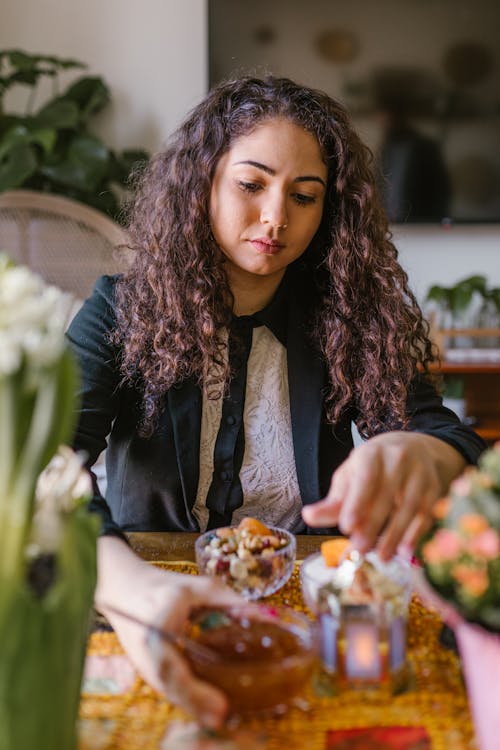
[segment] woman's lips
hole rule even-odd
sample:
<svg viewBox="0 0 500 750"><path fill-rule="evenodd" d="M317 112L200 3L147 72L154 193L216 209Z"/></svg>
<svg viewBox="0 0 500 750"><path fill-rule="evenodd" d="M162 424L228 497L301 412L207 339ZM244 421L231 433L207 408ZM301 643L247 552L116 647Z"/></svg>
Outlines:
<svg viewBox="0 0 500 750"><path fill-rule="evenodd" d="M260 239L251 240L251 244L257 249L257 251L264 254L273 255L279 252L284 246L282 243L276 241L270 240L263 238L258 238Z"/></svg>

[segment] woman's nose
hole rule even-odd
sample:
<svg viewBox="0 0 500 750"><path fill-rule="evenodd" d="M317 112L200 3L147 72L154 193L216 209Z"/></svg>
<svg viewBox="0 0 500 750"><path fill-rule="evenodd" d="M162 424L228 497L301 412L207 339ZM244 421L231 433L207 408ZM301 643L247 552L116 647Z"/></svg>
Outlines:
<svg viewBox="0 0 500 750"><path fill-rule="evenodd" d="M288 219L285 200L281 197L269 197L265 202L261 210L261 224L267 224L278 229L287 227Z"/></svg>

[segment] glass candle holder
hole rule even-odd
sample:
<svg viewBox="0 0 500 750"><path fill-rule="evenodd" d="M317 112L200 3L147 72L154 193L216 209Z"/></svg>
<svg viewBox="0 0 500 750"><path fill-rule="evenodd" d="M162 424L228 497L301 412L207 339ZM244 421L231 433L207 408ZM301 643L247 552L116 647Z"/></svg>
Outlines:
<svg viewBox="0 0 500 750"><path fill-rule="evenodd" d="M306 603L318 619L321 633L321 654L324 671L338 688L384 689L397 693L406 686L408 679L408 668L406 656L406 633L408 609L412 585L411 566L397 557L384 564L373 551L362 557L353 552L352 558L344 560L336 567L327 567L320 553L307 557L301 568L302 589Z"/></svg>

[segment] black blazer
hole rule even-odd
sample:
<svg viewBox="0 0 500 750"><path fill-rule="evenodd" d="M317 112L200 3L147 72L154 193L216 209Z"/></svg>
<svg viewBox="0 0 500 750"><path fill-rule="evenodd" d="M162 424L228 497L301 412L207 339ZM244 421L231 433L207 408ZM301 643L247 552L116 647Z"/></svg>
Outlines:
<svg viewBox="0 0 500 750"><path fill-rule="evenodd" d="M97 283L93 292L73 321L68 332L68 339L80 362L82 375L81 408L74 440L74 449L86 451L89 469L106 446L107 489L105 501L97 491L92 505L103 514L105 533L120 533L119 529L127 531L199 531L198 524L192 512L198 486L202 397L199 387L190 379L167 392L166 405L155 433L148 439L139 437L136 429L140 414L141 393L131 387L120 385L119 352L109 343L108 336L114 325L113 299L116 277L103 276ZM351 422L357 418L353 408L333 428L324 417L323 393L326 377L325 364L309 341L306 331L306 305L298 301L305 298L303 283L297 294L291 294L288 307L287 352L291 421L297 477L303 505L313 503L326 494L333 471L342 463L352 449ZM409 428L441 438L459 450L469 462L474 463L485 446L480 438L445 407L433 388L417 376L408 399Z"/></svg>

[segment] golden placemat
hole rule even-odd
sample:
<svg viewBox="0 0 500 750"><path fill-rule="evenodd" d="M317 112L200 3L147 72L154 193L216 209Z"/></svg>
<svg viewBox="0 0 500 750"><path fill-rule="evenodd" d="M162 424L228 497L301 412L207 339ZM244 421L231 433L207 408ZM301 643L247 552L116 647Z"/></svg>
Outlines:
<svg viewBox="0 0 500 750"><path fill-rule="evenodd" d="M442 624L438 614L426 609L415 596L410 604L408 651L412 675L411 688L398 696L384 696L373 691L346 691L331 697L318 697L311 689L307 696L308 710L292 707L283 717L248 721L249 728L264 734L266 750L325 750L327 730L374 726L424 726L431 738L433 750L470 750L475 747L472 725L458 658L453 652L440 646L438 639ZM104 750L158 750L169 721L186 718L182 712L168 703L138 678L133 688L122 695L82 695L81 718L95 724L107 722L108 734L98 748ZM292 606L307 613L301 594L298 564L289 582L276 594L268 598L267 602ZM87 652L94 654L115 654L123 652L113 632L92 634ZM167 563L155 562L159 567L184 573L196 573L196 564L188 562ZM81 743L80 750L87 750L87 744Z"/></svg>

